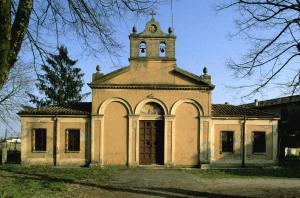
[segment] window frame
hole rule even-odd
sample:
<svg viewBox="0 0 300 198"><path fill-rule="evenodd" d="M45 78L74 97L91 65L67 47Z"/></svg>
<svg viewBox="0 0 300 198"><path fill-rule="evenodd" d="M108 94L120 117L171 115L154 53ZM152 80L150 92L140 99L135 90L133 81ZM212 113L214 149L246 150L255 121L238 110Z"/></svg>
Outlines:
<svg viewBox="0 0 300 198"><path fill-rule="evenodd" d="M234 153L234 144L235 140L234 135L234 131L232 130L223 130L225 131L220 131L220 154L227 153ZM232 135L232 141L231 145L232 143L231 148L232 146L231 151L226 151L228 150L224 151L223 148L223 133L231 133Z"/></svg>
<svg viewBox="0 0 300 198"><path fill-rule="evenodd" d="M65 152L68 153L77 153L81 152L80 139L81 133L81 129L79 128L69 128L65 130ZM78 148L80 149L76 150L69 150L69 131L71 131L72 130L77 130L79 131Z"/></svg>
<svg viewBox="0 0 300 198"><path fill-rule="evenodd" d="M39 153L43 153L47 152L47 128L33 128L32 133L32 152ZM44 139L45 137L44 147L43 145L44 149L45 150L39 149L41 150L37 150L36 145L36 139L37 135L36 134L38 130L44 130L45 132Z"/></svg>
<svg viewBox="0 0 300 198"><path fill-rule="evenodd" d="M266 154L267 150L266 146L267 147L266 131L253 131L252 134L252 154ZM264 135L264 151L255 151L255 133L265 134Z"/></svg>

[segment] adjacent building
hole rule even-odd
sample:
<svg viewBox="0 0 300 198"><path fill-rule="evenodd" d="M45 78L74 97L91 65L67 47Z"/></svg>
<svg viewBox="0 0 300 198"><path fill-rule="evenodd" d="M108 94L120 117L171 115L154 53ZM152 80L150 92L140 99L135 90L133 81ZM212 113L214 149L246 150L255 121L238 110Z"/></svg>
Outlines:
<svg viewBox="0 0 300 198"><path fill-rule="evenodd" d="M277 114L280 118L278 125L278 151L280 160L284 160L286 155L292 154L300 156L300 124L299 120L300 116L300 95L295 95L291 96L271 99L270 100L258 101L257 100L253 103L243 105L243 107L247 107L249 108L261 110L275 114Z"/></svg>

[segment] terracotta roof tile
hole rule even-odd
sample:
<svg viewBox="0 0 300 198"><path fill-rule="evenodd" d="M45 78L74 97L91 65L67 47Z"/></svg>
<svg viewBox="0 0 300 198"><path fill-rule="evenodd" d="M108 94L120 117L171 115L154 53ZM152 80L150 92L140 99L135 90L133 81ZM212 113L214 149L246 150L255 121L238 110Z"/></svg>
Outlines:
<svg viewBox="0 0 300 198"><path fill-rule="evenodd" d="M20 115L90 115L91 113L91 102L80 102L82 103L77 103L67 106L50 106L38 108L27 107L18 113ZM240 117L244 116L251 117L279 117L279 116L259 110L255 109L243 108L245 107L231 105L221 104L213 104L212 107L212 116L215 117Z"/></svg>
<svg viewBox="0 0 300 198"><path fill-rule="evenodd" d="M261 110L245 108L245 107L231 105L223 104L213 104L212 107L212 116L215 117L244 117L242 116L251 117L269 117L276 118L280 117L278 115L269 113Z"/></svg>
<svg viewBox="0 0 300 198"><path fill-rule="evenodd" d="M82 102L78 103L75 103L71 105L65 106L47 106L38 108L26 107L17 114L22 115L90 115L91 111L91 102Z"/></svg>

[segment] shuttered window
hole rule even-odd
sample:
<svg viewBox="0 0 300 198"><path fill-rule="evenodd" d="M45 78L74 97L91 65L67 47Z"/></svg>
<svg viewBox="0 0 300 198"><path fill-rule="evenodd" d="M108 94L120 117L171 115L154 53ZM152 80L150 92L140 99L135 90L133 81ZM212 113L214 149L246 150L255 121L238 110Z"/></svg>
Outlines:
<svg viewBox="0 0 300 198"><path fill-rule="evenodd" d="M221 135L222 143L221 142L222 146L222 152L233 152L233 131L222 131Z"/></svg>
<svg viewBox="0 0 300 198"><path fill-rule="evenodd" d="M34 129L33 132L33 150L36 151L46 151L47 141L46 142L47 136L47 134L46 129L38 128L40 129Z"/></svg>
<svg viewBox="0 0 300 198"><path fill-rule="evenodd" d="M266 151L266 139L265 132L253 132L253 153L265 153Z"/></svg>
<svg viewBox="0 0 300 198"><path fill-rule="evenodd" d="M80 151L80 130L78 129L68 129L66 132L66 151Z"/></svg>

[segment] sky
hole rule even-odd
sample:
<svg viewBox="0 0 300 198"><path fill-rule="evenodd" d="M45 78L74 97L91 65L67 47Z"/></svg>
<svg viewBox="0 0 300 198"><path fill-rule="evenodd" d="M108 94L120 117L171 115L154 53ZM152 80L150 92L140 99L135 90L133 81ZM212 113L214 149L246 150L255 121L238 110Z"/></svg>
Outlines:
<svg viewBox="0 0 300 198"><path fill-rule="evenodd" d="M188 71L198 75L202 74L203 67L207 67L209 73L212 77L212 83L216 86L212 96L213 103L223 103L228 102L231 104L239 104L247 102L251 102L255 99L241 99L241 96L245 95L248 91L240 92L229 87L233 85L248 84L247 80L241 80L235 78L232 71L226 66L226 62L230 58L237 60L245 53L249 45L246 41L239 37L231 38L229 34L237 31L234 21L240 16L234 10L230 9L221 12L217 12L215 2L211 1L187 0L175 0L173 3L173 23L174 33L177 37L176 44L176 57L178 66ZM82 53L82 49L75 42L65 43L69 50L70 56L79 60L77 65L81 67L85 75L84 79L86 83L90 82L92 74L95 71L96 65L100 65L103 73L108 73L118 68L128 65L129 49L129 39L128 37L134 24L139 32L143 31L147 22L151 17L150 15L142 18L132 18L123 22L117 30L117 40L124 46L119 52L121 56L117 65L106 56L96 58ZM168 27L172 26L171 0L169 0L157 9L155 18L160 24L162 31L167 32ZM261 96L257 96L259 100L275 97L279 97L280 93L272 92ZM83 92L89 92L90 88L86 85Z"/></svg>
<svg viewBox="0 0 300 198"><path fill-rule="evenodd" d="M193 0L173 0L173 23L174 33L177 37L176 44L176 57L178 66L188 71L198 75L202 74L203 67L208 67L208 72L212 78L212 83L216 86L212 93L212 103L217 104L221 104L228 102L231 104L238 104L251 102L255 99L241 100L241 96L247 93L247 90L233 90L230 86L250 83L245 79L237 79L233 76L233 72L226 66L226 61L230 58L237 60L247 51L249 44L247 41L239 37L230 38L228 34L237 31L234 21L239 17L238 13L231 9L225 10L221 12L216 12L215 1ZM87 53L83 53L83 47L74 39L64 40L60 41L68 48L70 58L78 60L77 64L85 75L84 78L85 85L83 91L84 93L92 91L87 85L91 80L92 75L95 71L96 65L100 65L104 74L109 73L116 69L129 65L128 59L129 55L129 39L128 37L134 24L139 32L143 31L147 22L152 16L148 16L139 18L133 17L124 18L120 25L116 30L116 35L117 41L121 43L124 48L117 50L120 55L117 61L112 62L110 58L106 55L100 54L96 57ZM170 0L157 8L155 18L160 24L163 31L167 33L168 27L172 26L171 0ZM262 96L256 96L259 100L279 97L282 93L276 90L265 92ZM0 125L0 136L4 136L5 127ZM20 123L16 123L14 127L16 132L20 131ZM85 100L91 101L90 97Z"/></svg>

